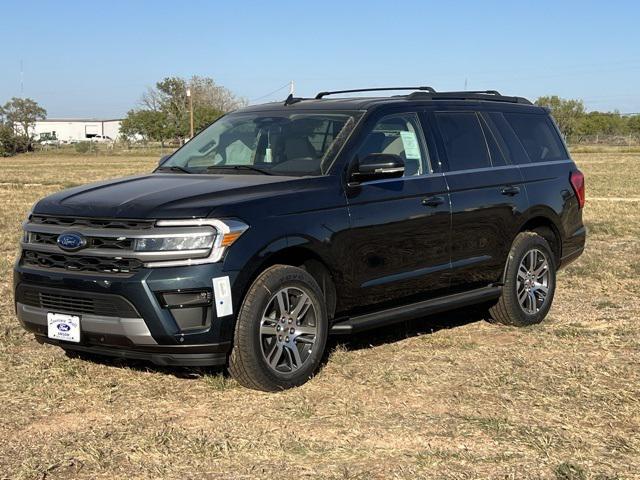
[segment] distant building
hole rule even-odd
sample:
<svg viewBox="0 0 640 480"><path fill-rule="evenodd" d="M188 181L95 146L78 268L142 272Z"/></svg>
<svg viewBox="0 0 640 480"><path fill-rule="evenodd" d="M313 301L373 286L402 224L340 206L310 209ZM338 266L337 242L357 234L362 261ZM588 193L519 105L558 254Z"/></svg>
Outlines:
<svg viewBox="0 0 640 480"><path fill-rule="evenodd" d="M47 119L37 121L33 128L34 139L56 139L62 142L73 142L86 141L97 136L107 137L116 140L120 134L120 128L122 119Z"/></svg>

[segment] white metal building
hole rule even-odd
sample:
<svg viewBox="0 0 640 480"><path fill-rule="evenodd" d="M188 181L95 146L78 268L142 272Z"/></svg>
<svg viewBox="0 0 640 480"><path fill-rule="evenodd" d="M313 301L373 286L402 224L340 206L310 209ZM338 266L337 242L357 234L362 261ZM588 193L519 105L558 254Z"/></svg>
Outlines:
<svg viewBox="0 0 640 480"><path fill-rule="evenodd" d="M36 122L33 131L35 139L44 138L55 138L63 142L74 142L90 140L94 136L105 136L110 138L116 140L120 134L121 119L45 119Z"/></svg>

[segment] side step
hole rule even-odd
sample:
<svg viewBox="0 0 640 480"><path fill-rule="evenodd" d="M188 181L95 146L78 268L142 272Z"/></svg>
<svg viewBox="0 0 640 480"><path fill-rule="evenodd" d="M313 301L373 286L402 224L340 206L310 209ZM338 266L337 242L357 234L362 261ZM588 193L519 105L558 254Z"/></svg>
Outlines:
<svg viewBox="0 0 640 480"><path fill-rule="evenodd" d="M330 330L330 334L351 334L400 322L443 311L471 305L499 298L502 286L491 286L469 291L436 298L380 311L338 320L333 324Z"/></svg>

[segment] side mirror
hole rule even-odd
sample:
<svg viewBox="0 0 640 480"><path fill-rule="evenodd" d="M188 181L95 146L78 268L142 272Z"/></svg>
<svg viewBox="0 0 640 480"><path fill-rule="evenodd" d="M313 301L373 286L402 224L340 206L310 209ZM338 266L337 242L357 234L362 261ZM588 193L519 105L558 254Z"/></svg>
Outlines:
<svg viewBox="0 0 640 480"><path fill-rule="evenodd" d="M167 160L172 156L170 155L164 155L159 159L158 166L160 166Z"/></svg>
<svg viewBox="0 0 640 480"><path fill-rule="evenodd" d="M366 181L385 179L398 178L403 176L405 168L404 162L400 156L393 154L374 153L376 154L371 154L360 160L352 172L351 177L351 182L356 183L360 183Z"/></svg>

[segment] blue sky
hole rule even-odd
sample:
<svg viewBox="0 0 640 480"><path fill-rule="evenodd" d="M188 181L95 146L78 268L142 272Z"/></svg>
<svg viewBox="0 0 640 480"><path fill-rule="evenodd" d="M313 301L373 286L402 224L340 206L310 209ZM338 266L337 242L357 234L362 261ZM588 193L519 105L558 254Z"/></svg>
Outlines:
<svg viewBox="0 0 640 480"><path fill-rule="evenodd" d="M539 1L535 2L393 1L254 1L233 0L224 2L112 1L104 2L3 0L0 9L3 39L0 43L0 103L21 94L20 66L23 62L23 95L36 99L48 110L50 117L119 117L136 105L143 90L165 76L210 76L243 97L260 102L285 98L286 88L264 97L293 78L298 95L309 96L321 90L372 86L429 85L439 89L463 89L466 81L469 89L492 89L533 98L546 94L583 99L589 109L640 112L640 2Z"/></svg>

